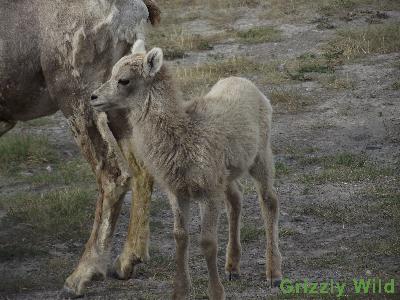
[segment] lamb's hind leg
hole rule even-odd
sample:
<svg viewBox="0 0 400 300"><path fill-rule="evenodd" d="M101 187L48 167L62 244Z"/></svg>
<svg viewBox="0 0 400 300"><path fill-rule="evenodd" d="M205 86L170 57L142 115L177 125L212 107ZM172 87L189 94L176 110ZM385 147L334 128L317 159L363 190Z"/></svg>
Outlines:
<svg viewBox="0 0 400 300"><path fill-rule="evenodd" d="M131 147L126 148L122 147L126 157L133 172L132 183L132 199L129 225L127 238L124 245L122 253L116 258L114 265L114 273L113 275L120 279L128 279L131 275L135 265L148 260L149 258L149 244L150 232L149 223L151 196L153 185L153 178L147 171L135 158L132 152L129 152Z"/></svg>
<svg viewBox="0 0 400 300"><path fill-rule="evenodd" d="M208 295L211 300L218 300L225 299L224 289L219 276L217 265L217 229L219 216L223 199L222 197L216 197L212 199L205 199L200 203L201 221L201 232L200 243L201 249L206 261L209 275Z"/></svg>
<svg viewBox="0 0 400 300"><path fill-rule="evenodd" d="M267 279L275 286L279 285L282 277L281 268L281 255L278 246L278 230L279 204L276 192L273 186L274 176L274 168L272 152L269 146L268 149L263 153L259 154L250 170L250 174L255 181L257 189L266 231L267 244L266 251L266 267L267 265L266 273Z"/></svg>
<svg viewBox="0 0 400 300"><path fill-rule="evenodd" d="M75 270L67 279L65 283L64 289L68 294L81 295L87 282L95 275L100 274L105 276L107 266L110 243L121 206L123 197L128 187L130 175L123 159L122 154L118 152L118 146L107 126L107 120L105 115L96 119L96 125L90 126L91 114L84 107L81 111L76 113L70 120L71 127L82 152L89 162L96 176L99 192L96 207L95 220L91 234L79 263Z"/></svg>
<svg viewBox="0 0 400 300"><path fill-rule="evenodd" d="M226 260L225 269L229 280L234 280L239 278L240 268L241 249L240 236L240 223L241 211L242 195L241 191L239 187L239 182L233 181L228 187L225 193L226 197L226 203L229 225L229 239L226 252Z"/></svg>

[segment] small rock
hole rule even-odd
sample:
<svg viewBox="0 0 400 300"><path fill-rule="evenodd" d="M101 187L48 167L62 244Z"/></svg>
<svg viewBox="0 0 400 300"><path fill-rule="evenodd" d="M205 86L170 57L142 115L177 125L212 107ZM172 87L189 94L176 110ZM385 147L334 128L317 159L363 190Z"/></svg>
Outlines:
<svg viewBox="0 0 400 300"><path fill-rule="evenodd" d="M265 260L260 260L262 259L258 260L257 259L257 264L260 265L265 265Z"/></svg>
<svg viewBox="0 0 400 300"><path fill-rule="evenodd" d="M54 247L57 249L64 250L62 249L67 249L67 246L65 244L57 243L59 244L55 244Z"/></svg>
<svg viewBox="0 0 400 300"><path fill-rule="evenodd" d="M382 145L366 145L366 150L377 150L382 149Z"/></svg>

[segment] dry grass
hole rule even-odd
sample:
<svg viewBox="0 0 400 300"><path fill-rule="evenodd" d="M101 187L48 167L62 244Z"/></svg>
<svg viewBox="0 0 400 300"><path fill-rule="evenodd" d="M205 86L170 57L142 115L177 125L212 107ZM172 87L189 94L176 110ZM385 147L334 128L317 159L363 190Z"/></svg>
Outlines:
<svg viewBox="0 0 400 300"><path fill-rule="evenodd" d="M355 11L358 9L367 7L371 10L400 10L400 2L396 0L318 0L314 1L304 0L265 0L261 5L262 9L259 10L258 18L263 19L284 19L288 21L295 21L314 18L316 14L322 14L328 16L333 16L346 17L349 12Z"/></svg>
<svg viewBox="0 0 400 300"><path fill-rule="evenodd" d="M250 43L252 44L256 43L271 42L277 42L281 40L282 39L281 32L281 31L271 26L267 26L265 27L259 27L251 28L247 30L237 32L237 37L239 38L239 42L246 43Z"/></svg>
<svg viewBox="0 0 400 300"><path fill-rule="evenodd" d="M212 44L220 40L223 36L223 34L218 34L206 36L202 36L198 34L194 34L190 32L185 30L183 27L179 27L174 25L161 28L155 29L149 32L148 37L148 43L147 47L149 48L157 46L163 48L164 54L167 59L171 59L180 58L184 57L187 51L202 50L207 50L212 49Z"/></svg>
<svg viewBox="0 0 400 300"><path fill-rule="evenodd" d="M195 34L184 29L183 26L167 25L151 30L148 34L148 48L155 47L162 47L166 58L171 59L181 58L185 56L186 52L191 51L196 51L211 50L214 44L229 41L250 44L268 42L277 42L281 40L281 31L271 26L250 28L251 29L236 32L230 29L225 31L206 35Z"/></svg>
<svg viewBox="0 0 400 300"><path fill-rule="evenodd" d="M356 85L356 82L349 77L349 73L344 76L340 76L336 74L328 74L328 76L321 76L317 78L318 82L320 82L325 88L339 90L350 89L354 89Z"/></svg>
<svg viewBox="0 0 400 300"><path fill-rule="evenodd" d="M245 57L236 57L228 59L214 62L193 67L178 67L175 71L176 77L186 97L190 97L206 93L219 79L231 76L238 76L249 77L253 75L257 75L260 82L265 83L279 83L286 80L283 73L277 71L277 62L265 63L257 63L250 59Z"/></svg>
<svg viewBox="0 0 400 300"><path fill-rule="evenodd" d="M306 107L314 103L314 99L306 96L298 90L294 88L288 88L290 89L282 88L274 88L269 94L269 98L271 101L272 105L277 106L283 108L289 112L295 112L303 110Z"/></svg>
<svg viewBox="0 0 400 300"><path fill-rule="evenodd" d="M393 24L387 24L369 25L368 27L359 29L344 29L338 31L338 36L334 41L329 44L333 52L339 53L347 59L352 59L375 53L388 53L400 51L400 23L395 23Z"/></svg>

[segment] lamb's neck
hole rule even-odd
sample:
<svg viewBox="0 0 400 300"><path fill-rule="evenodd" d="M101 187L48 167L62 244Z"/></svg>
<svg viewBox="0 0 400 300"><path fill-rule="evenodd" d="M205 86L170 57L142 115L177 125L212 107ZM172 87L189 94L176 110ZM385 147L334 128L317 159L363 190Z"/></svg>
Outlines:
<svg viewBox="0 0 400 300"><path fill-rule="evenodd" d="M140 155L148 168L155 173L155 177L160 176L163 181L171 181L171 176L174 176L180 168L179 164L188 166L188 157L191 157L190 151L194 148L191 144L194 141L193 136L197 135L196 129L190 116L185 112L184 108L179 99L175 98L175 93L164 95L161 106L159 100L149 108L145 118L137 123L136 129L134 127L135 135L138 137L136 143L142 143L138 146L140 149ZM150 97L158 97L156 88Z"/></svg>

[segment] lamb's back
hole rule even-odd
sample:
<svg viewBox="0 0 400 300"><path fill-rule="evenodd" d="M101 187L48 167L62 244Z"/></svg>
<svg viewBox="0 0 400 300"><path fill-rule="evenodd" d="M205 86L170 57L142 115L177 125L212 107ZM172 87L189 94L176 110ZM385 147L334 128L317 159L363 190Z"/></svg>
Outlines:
<svg viewBox="0 0 400 300"><path fill-rule="evenodd" d="M226 137L227 144L225 150L226 160L229 168L246 168L245 166L253 161L261 146L266 143L267 135L271 118L272 110L269 101L255 85L250 81L246 79L238 77L230 77L219 81L213 86L211 90L201 101L201 105L198 106L207 117L209 125L214 127Z"/></svg>

